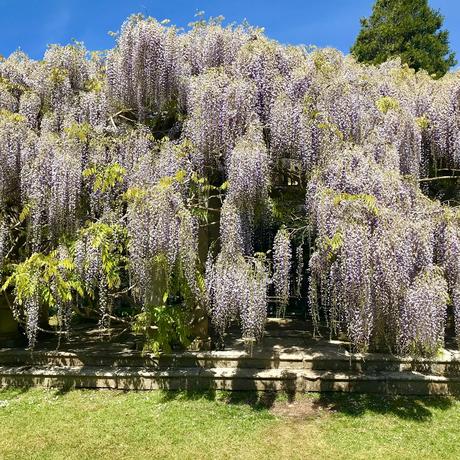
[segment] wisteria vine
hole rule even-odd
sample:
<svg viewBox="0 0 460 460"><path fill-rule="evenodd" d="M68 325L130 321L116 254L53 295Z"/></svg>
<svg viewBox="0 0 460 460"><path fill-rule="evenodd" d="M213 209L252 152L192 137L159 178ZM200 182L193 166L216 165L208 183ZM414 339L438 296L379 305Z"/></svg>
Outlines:
<svg viewBox="0 0 460 460"><path fill-rule="evenodd" d="M267 38L261 30L245 25L223 26L221 18L195 21L187 31L135 14L122 25L113 49L105 53L89 53L81 43L49 46L42 61L34 61L19 51L0 61L0 257L4 296L13 296L13 311L33 346L48 312L53 311L64 334L71 328L73 314L95 314L104 329L117 320L131 323L154 308L179 307L190 312L206 311L221 338L231 324L239 324L244 338L251 343L262 338L269 304L275 302L279 316L289 310L290 300L296 296L312 319L315 332L347 337L354 351L387 350L403 354L433 355L443 344L449 315L454 319L456 335L460 342L460 224L458 184L460 165L460 73L451 73L436 81L424 71L416 73L395 59L378 66L364 66L335 50L285 46Z"/></svg>

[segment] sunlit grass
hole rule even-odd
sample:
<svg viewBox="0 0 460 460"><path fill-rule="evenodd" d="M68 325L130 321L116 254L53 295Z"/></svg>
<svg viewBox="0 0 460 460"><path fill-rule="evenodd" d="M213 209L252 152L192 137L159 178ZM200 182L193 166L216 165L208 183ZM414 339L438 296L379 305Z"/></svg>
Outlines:
<svg viewBox="0 0 460 460"><path fill-rule="evenodd" d="M169 458L192 459L237 458L332 458L337 459L364 458L430 458L460 458L460 402L446 398L390 398L341 395L300 397L299 404L308 405L309 411L300 417L296 415L296 406L288 406L287 398L279 397L274 407L285 406L289 409L285 417L269 408L274 402L268 398L261 400L256 394L195 394L150 392L72 391L66 393L33 389L33 390L0 390L0 459L119 459Z"/></svg>

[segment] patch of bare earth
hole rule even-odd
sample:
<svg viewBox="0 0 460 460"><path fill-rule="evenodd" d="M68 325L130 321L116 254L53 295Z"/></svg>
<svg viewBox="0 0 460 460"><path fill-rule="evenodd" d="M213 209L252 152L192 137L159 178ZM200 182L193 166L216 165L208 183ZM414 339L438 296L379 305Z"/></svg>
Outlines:
<svg viewBox="0 0 460 460"><path fill-rule="evenodd" d="M292 401L276 401L269 411L274 415L279 417L295 419L301 420L314 418L327 415L335 410L331 407L327 406L318 403L318 401L312 398L303 397Z"/></svg>

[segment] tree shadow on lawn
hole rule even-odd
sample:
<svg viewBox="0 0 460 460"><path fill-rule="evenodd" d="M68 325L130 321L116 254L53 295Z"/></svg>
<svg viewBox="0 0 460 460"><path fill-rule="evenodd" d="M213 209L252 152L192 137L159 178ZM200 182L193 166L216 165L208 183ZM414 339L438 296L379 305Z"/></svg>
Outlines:
<svg viewBox="0 0 460 460"><path fill-rule="evenodd" d="M16 387L18 386L6 386L4 387L0 387L0 400L9 400L14 399L28 392L33 388L30 386Z"/></svg>
<svg viewBox="0 0 460 460"><path fill-rule="evenodd" d="M402 419L423 422L429 421L433 415L432 410L437 409L446 410L450 408L454 405L454 398L445 396L414 396L358 394L332 393L322 393L316 401L315 405L320 408L354 417L360 417L367 413L371 413L396 416Z"/></svg>
<svg viewBox="0 0 460 460"><path fill-rule="evenodd" d="M224 404L243 406L248 406L255 411L264 411L269 410L276 414L296 418L304 418L305 413L311 416L337 413L352 417L361 417L368 414L392 415L404 420L409 420L417 422L426 422L431 420L433 416L433 410L447 410L453 407L457 398L444 396L411 396L338 393L321 393L293 394L284 392L264 391L226 391L209 389L197 391L189 390L176 391L172 390L162 391L159 400L163 402L174 401L194 401L203 400L220 402ZM29 386L11 387L0 388L0 400L7 400L14 399L28 392L32 388ZM64 396L74 388L64 387L66 388L54 388L55 396ZM125 390L119 393L124 394Z"/></svg>
<svg viewBox="0 0 460 460"><path fill-rule="evenodd" d="M418 422L428 422L433 416L433 410L448 410L453 406L455 401L454 397L438 396L398 396L363 394L337 393L314 393L293 395L280 392L235 391L231 392L209 390L211 391L169 391L162 393L162 402L182 400L196 400L205 399L211 401L219 401L227 404L249 406L255 411L272 410L276 414L286 415L295 418L303 418L302 415L306 413L310 416L338 413L354 417L360 417L368 413L384 415L391 415L406 420L410 420Z"/></svg>
<svg viewBox="0 0 460 460"><path fill-rule="evenodd" d="M200 400L204 399L210 401L219 401L223 403L234 405L245 405L250 406L253 410L258 411L266 410L271 408L279 397L278 393L270 391L261 392L255 391L237 391L209 390L195 391L191 390L177 391L170 391L172 390L162 392L161 402L184 400Z"/></svg>

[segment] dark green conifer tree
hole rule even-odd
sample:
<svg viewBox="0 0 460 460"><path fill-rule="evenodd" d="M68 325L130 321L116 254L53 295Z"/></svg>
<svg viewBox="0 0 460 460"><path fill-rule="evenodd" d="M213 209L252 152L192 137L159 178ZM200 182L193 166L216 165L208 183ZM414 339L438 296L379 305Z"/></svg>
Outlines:
<svg viewBox="0 0 460 460"><path fill-rule="evenodd" d="M434 76L439 77L445 74L452 66L456 65L455 53L450 50L449 46L448 31L442 29L444 18L440 12L429 7L428 0L376 0L370 17L361 19L362 28L351 51L358 61L375 64L379 64L391 58L399 56L403 62L416 70L424 69Z"/></svg>

